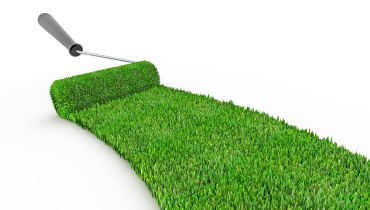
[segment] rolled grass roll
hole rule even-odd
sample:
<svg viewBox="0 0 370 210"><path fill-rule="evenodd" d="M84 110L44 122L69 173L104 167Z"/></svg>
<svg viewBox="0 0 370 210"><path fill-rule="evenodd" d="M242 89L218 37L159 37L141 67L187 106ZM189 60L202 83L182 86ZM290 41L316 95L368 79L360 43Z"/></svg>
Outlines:
<svg viewBox="0 0 370 210"><path fill-rule="evenodd" d="M60 116L77 124L90 131L112 148L123 158L128 160L138 176L144 181L162 209L370 209L370 163L367 158L334 143L329 137L321 139L313 131L290 125L283 119L276 118L249 108L237 106L230 102L219 101L210 96L200 95L159 84L159 75L154 65L148 62L140 62L68 78L54 82L50 91L55 109Z"/></svg>
<svg viewBox="0 0 370 210"><path fill-rule="evenodd" d="M95 104L103 104L109 101L125 97L134 93L137 93L148 89L160 84L160 79L159 74L155 66L151 63L147 61L142 61L133 63L79 75L74 76L54 81L50 89L50 93L53 104L54 107L59 116L65 119L70 114L76 111L80 111Z"/></svg>

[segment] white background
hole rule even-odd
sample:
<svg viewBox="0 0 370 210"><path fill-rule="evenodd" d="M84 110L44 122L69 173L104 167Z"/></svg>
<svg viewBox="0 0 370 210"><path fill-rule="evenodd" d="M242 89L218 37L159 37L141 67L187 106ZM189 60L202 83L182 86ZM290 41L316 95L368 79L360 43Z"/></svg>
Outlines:
<svg viewBox="0 0 370 210"><path fill-rule="evenodd" d="M82 44L84 51L139 61L148 60L155 64L158 69L162 84L203 94L209 94L220 100L233 100L235 104L256 109L282 119L302 129L311 129L322 138L329 136L337 143L370 159L370 109L369 95L370 45L370 3L366 1L331 1L313 0L303 3L296 1L222 1L187 1L183 4L172 1L59 1L9 1L0 7L1 35L0 119L1 124L0 157L0 209L159 209L157 202L129 164L94 135L71 122L61 119L54 110L49 93L50 86L54 80L120 65L122 62L83 55L76 57L70 56L67 50L38 24L37 19L41 13L50 13L76 42Z"/></svg>

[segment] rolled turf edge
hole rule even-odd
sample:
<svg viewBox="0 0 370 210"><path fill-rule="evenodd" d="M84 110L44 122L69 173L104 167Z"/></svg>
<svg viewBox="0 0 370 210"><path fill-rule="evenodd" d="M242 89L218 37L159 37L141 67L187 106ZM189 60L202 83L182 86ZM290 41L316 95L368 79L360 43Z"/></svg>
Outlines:
<svg viewBox="0 0 370 210"><path fill-rule="evenodd" d="M104 104L112 100L122 98L132 94L146 90L160 84L160 77L155 65L148 61L142 61L133 63L105 69L83 74L77 75L54 81L50 88L50 94L54 108L61 118L66 119L69 114L88 108L95 104Z"/></svg>

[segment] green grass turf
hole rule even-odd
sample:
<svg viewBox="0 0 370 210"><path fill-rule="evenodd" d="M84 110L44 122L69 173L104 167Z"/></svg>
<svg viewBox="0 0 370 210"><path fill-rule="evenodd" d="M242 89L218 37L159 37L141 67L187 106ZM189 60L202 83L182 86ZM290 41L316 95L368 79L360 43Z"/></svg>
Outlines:
<svg viewBox="0 0 370 210"><path fill-rule="evenodd" d="M74 76L54 81L50 88L50 94L55 109L61 118L65 118L68 114L88 108L94 104L98 103L101 104L117 99L145 90L160 84L160 78L156 67L151 63L147 61L141 61L132 64L119 66Z"/></svg>
<svg viewBox="0 0 370 210"><path fill-rule="evenodd" d="M140 178L144 181L162 209L370 209L370 162L363 155L355 154L326 138L320 139L314 132L297 128L280 119L272 117L265 113L235 105L231 102L218 101L212 97L160 85L155 85L150 88L102 103L88 103L88 108L70 109L56 109L60 116L74 122L93 133L111 147L123 158L127 159ZM69 77L59 81L59 86L50 94L60 93L59 97L52 96L54 107L60 107L58 97L65 98L63 89L72 84L76 87L76 83L70 82ZM154 65L144 62L154 79L147 78L142 80L159 82ZM114 68L130 69L130 64ZM112 77L106 84L106 88L116 77ZM84 77L84 74L73 77ZM102 91L103 97L107 92Z"/></svg>

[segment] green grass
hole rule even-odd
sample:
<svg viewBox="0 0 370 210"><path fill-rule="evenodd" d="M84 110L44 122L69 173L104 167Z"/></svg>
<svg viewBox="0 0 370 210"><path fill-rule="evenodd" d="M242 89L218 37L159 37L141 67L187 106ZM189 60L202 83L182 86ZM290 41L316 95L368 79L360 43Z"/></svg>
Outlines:
<svg viewBox="0 0 370 210"><path fill-rule="evenodd" d="M161 209L370 209L370 162L363 155L355 154L326 138L320 139L313 131L300 129L281 120L249 108L237 106L230 102L219 101L210 96L201 95L161 85L153 85L153 87L102 103L87 103L89 108L69 109L57 113L63 118L74 122L93 133L111 147L123 158L127 159L137 174L146 184L152 195L156 198ZM50 94L63 93L63 89L72 84L69 77L59 81L59 86ZM146 80L160 82L156 68L151 67L153 80L147 78L140 81L144 84ZM54 107L61 107L56 96L52 96ZM110 82L114 83L115 77L111 77L104 87L108 88ZM70 99L75 102L75 95L69 95ZM83 90L92 94L95 90ZM130 69L129 65L118 67ZM108 94L104 91L100 94Z"/></svg>
<svg viewBox="0 0 370 210"><path fill-rule="evenodd" d="M150 88L160 84L160 78L156 67L151 63L147 61L142 61L130 64L114 67L80 75L78 75L54 81L50 89L51 98L55 109L62 118L66 118L68 114L88 108L94 104L98 103L101 104L133 94Z"/></svg>

